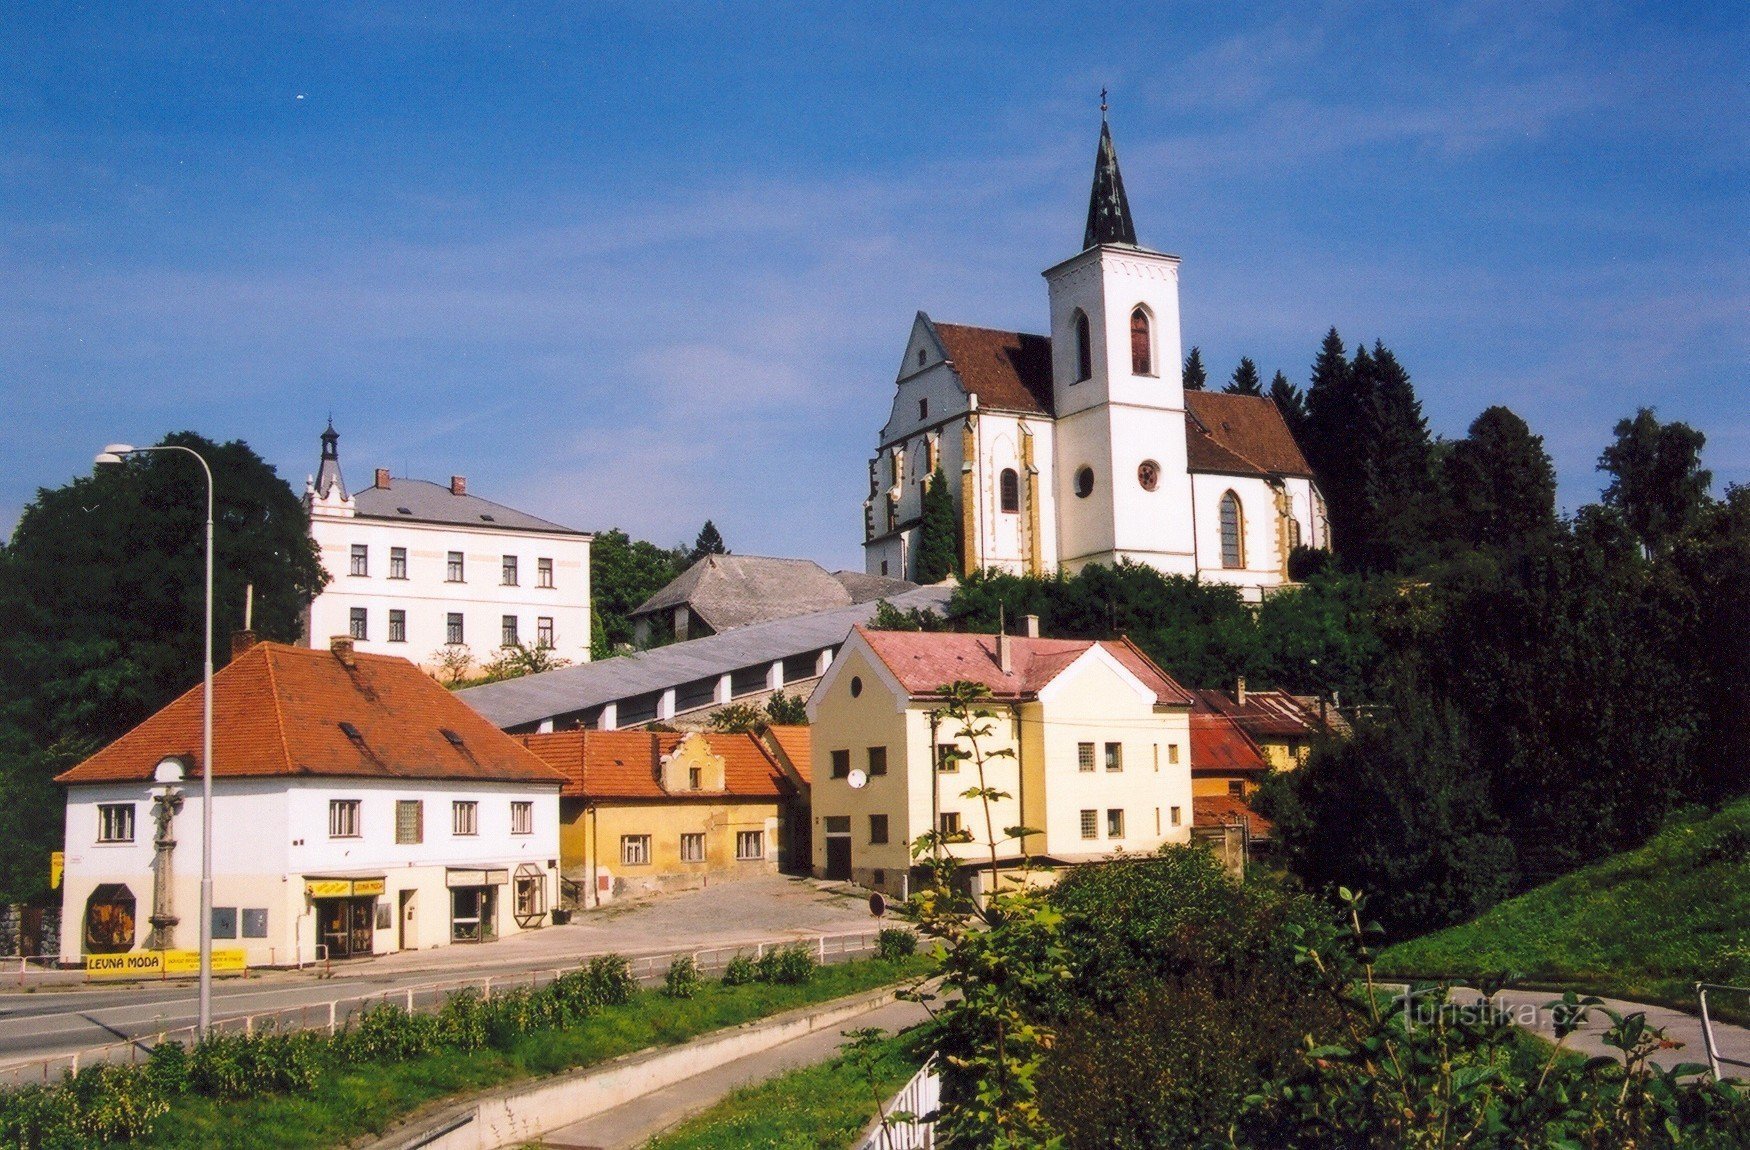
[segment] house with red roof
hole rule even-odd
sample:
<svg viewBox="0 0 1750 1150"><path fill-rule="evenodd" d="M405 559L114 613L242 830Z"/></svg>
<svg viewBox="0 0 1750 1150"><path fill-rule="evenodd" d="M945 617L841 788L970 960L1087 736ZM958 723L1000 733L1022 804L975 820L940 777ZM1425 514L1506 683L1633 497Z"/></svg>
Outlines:
<svg viewBox="0 0 1750 1150"><path fill-rule="evenodd" d="M518 741L564 777L559 814L560 862L567 900L586 910L624 896L687 888L807 865L809 727L775 726L758 733L664 732L579 729L517 736Z"/></svg>
<svg viewBox="0 0 1750 1150"><path fill-rule="evenodd" d="M213 771L213 935L215 948L243 951L250 966L283 966L493 939L545 924L557 893L561 773L487 721L405 659L356 652L348 640L318 650L275 643L244 644L213 680L213 762L202 762L203 691L197 686L57 779L67 789L62 960L73 965L90 955L195 948L199 939L202 771Z"/></svg>
<svg viewBox="0 0 1750 1150"><path fill-rule="evenodd" d="M969 871L988 860L994 827L999 874L1043 863L1058 868L1190 840L1193 696L1128 641L1041 639L1031 618L1023 636L878 631L857 627L809 699L812 739L812 844L814 873L906 898L920 880L910 849L919 836L936 829ZM955 683L977 683L993 718L970 726L946 714L946 688ZM964 793L982 785L1007 795L989 805ZM974 889L990 889L991 877L973 873ZM1017 826L1030 832L1017 838L1006 831Z"/></svg>
<svg viewBox="0 0 1750 1150"><path fill-rule="evenodd" d="M941 322L918 312L902 353L889 413L877 436L863 509L866 573L914 580L924 493L938 473L947 481L957 514L963 570L1043 575L1126 560L1237 587L1251 601L1290 581L1289 555L1297 547L1329 547L1327 518L1313 473L1275 403L1267 397L1188 390L1182 384L1178 257L1139 244L1110 134L1103 123L1082 249L1044 272L1049 300L1049 332L1037 334Z"/></svg>

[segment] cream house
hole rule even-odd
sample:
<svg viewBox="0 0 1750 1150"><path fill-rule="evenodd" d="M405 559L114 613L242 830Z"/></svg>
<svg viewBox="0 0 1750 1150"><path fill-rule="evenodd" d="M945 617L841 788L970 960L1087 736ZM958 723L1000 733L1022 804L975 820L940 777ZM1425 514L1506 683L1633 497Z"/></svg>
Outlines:
<svg viewBox="0 0 1750 1150"><path fill-rule="evenodd" d="M989 861L989 828L1031 827L1024 842L1009 838L999 844L999 870L1019 866L1024 858L1060 867L1189 840L1192 812L1189 715L1193 697L1127 641L1040 640L1031 619L1025 637L855 630L808 701L812 732L813 872L905 897L918 881L910 844L933 826L962 838L947 850L969 865ZM960 680L976 683L988 690L989 734L969 739L961 723L944 715L943 687ZM987 823L983 802L963 796L980 782L975 753L985 758L984 783L1011 796L994 803Z"/></svg>

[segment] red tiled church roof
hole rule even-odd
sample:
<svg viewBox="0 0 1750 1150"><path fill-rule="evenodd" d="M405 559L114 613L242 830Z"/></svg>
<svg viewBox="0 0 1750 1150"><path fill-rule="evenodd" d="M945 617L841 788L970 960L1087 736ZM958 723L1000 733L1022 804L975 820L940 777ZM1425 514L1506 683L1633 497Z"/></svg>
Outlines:
<svg viewBox="0 0 1750 1150"><path fill-rule="evenodd" d="M1053 408L1051 356L1051 342L1048 337L931 321L933 327L965 390L977 396L980 407L1034 414L1050 414Z"/></svg>
<svg viewBox="0 0 1750 1150"><path fill-rule="evenodd" d="M1247 466L1244 474L1264 473L1308 477L1313 473L1274 401L1264 396L1232 395L1218 392L1192 391L1185 392L1188 430L1188 451L1192 457L1191 469L1224 472L1231 468L1214 463L1218 456L1212 449L1219 449L1220 458L1233 457ZM1212 461L1207 467L1198 465L1199 451Z"/></svg>
<svg viewBox="0 0 1750 1150"><path fill-rule="evenodd" d="M578 730L517 736L521 743L565 777L562 795L592 799L668 799L677 797L738 798L773 801L790 796L791 788L780 768L752 734L697 733L725 763L725 791L671 793L660 786L661 760L690 735L672 732Z"/></svg>
<svg viewBox="0 0 1750 1150"><path fill-rule="evenodd" d="M561 776L404 658L352 653L348 663L331 651L260 642L215 674L213 685L214 777L338 777L514 781L559 784ZM200 774L202 739L202 688L196 686L111 744L57 778L67 784L150 780L163 758L182 758L191 777Z"/></svg>
<svg viewBox="0 0 1750 1150"><path fill-rule="evenodd" d="M994 697L1012 699L1031 698L1092 647L1102 647L1153 692L1159 705L1190 705L1193 697L1125 638L1114 641L1010 637L1010 672L1004 673L998 660L997 636L980 634L877 631L860 627L856 629L909 694L916 698L937 695L942 686L957 681L971 681L986 687Z"/></svg>

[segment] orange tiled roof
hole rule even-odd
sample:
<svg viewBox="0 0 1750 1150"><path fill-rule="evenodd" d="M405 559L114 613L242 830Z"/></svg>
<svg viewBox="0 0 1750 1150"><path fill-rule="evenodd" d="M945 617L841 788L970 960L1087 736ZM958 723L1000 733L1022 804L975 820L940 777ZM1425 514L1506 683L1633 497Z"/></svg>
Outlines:
<svg viewBox="0 0 1750 1150"><path fill-rule="evenodd" d="M770 736L779 746L804 783L811 783L811 727L804 725L772 725L766 729Z"/></svg>
<svg viewBox="0 0 1750 1150"><path fill-rule="evenodd" d="M1191 471L1237 472L1241 474L1275 474L1311 477L1313 473L1274 401L1264 396L1230 395L1222 392L1186 391L1185 398L1187 417L1187 445Z"/></svg>
<svg viewBox="0 0 1750 1150"><path fill-rule="evenodd" d="M260 642L215 674L213 685L214 777L334 777L561 782L561 776L409 662L394 656L354 654L349 668L331 651ZM91 757L57 777L66 784L151 780L159 762L172 755L183 759L191 776L202 771L202 689L197 686Z"/></svg>
<svg viewBox="0 0 1750 1150"><path fill-rule="evenodd" d="M1046 639L1010 636L1011 670L1005 674L998 663L997 636L981 634L877 631L859 627L858 631L912 697L933 697L944 684L964 680L985 686L995 698L1031 698L1092 647L1101 646L1154 692L1158 704L1189 705L1193 697L1127 640Z"/></svg>
<svg viewBox="0 0 1750 1150"><path fill-rule="evenodd" d="M1245 772L1262 772L1269 769L1260 749L1231 718L1218 713L1194 708L1190 716L1191 754L1190 768L1194 774Z"/></svg>
<svg viewBox="0 0 1750 1150"><path fill-rule="evenodd" d="M752 734L699 733L725 764L725 792L667 792L660 786L660 762L688 735L675 732L577 730L519 735L516 739L565 777L562 795L590 799L668 799L678 797L728 797L773 800L789 797L791 789L782 771Z"/></svg>
<svg viewBox="0 0 1750 1150"><path fill-rule="evenodd" d="M1193 801L1193 827L1199 829L1216 828L1237 823L1243 823L1249 826L1250 833L1253 838L1270 838L1275 825L1270 820L1252 811L1244 799L1226 795L1194 796Z"/></svg>
<svg viewBox="0 0 1750 1150"><path fill-rule="evenodd" d="M1051 342L1049 337L932 321L932 325L966 391L978 396L980 406L1027 413L1050 414L1053 407L1051 355Z"/></svg>

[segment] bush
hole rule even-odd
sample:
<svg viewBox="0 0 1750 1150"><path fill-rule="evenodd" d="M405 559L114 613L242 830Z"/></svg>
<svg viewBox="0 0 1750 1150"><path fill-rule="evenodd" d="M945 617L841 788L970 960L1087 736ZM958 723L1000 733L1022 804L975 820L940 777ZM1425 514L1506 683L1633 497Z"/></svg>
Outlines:
<svg viewBox="0 0 1750 1150"><path fill-rule="evenodd" d="M317 1032L304 1031L286 1034L264 1033L248 1036L214 1033L195 1046L189 1060L189 1081L195 1091L216 1098L245 1098L256 1094L306 1092L314 1087L329 1041Z"/></svg>
<svg viewBox="0 0 1750 1150"><path fill-rule="evenodd" d="M77 1113L77 1127L81 1134L101 1144L130 1139L148 1133L154 1121L169 1109L168 1100L153 1084L144 1072L135 1067L98 1064L66 1079L63 1087L72 1097Z"/></svg>
<svg viewBox="0 0 1750 1150"><path fill-rule="evenodd" d="M756 976L760 981L773 984L803 984L811 979L817 966L813 945L806 941L769 950L756 962Z"/></svg>
<svg viewBox="0 0 1750 1150"><path fill-rule="evenodd" d="M485 1002L480 992L471 988L465 988L449 995L438 1015L439 1033L443 1045L464 1052L470 1052L483 1048L488 1043L488 1017Z"/></svg>
<svg viewBox="0 0 1750 1150"><path fill-rule="evenodd" d="M335 1053L345 1061L364 1064L407 1060L438 1049L442 1042L438 1017L431 1015L410 1014L395 1004L384 1003L362 1011L335 1039Z"/></svg>
<svg viewBox="0 0 1750 1150"><path fill-rule="evenodd" d="M78 1112L74 1094L62 1086L32 1086L0 1094L0 1145L28 1150L83 1150L90 1142L78 1131Z"/></svg>
<svg viewBox="0 0 1750 1150"><path fill-rule="evenodd" d="M688 999L694 997L702 987L703 981L696 962L691 956L683 955L673 959L666 973L664 991L668 996L678 999Z"/></svg>
<svg viewBox="0 0 1750 1150"><path fill-rule="evenodd" d="M187 1093L191 1089L189 1052L181 1042L167 1041L158 1045L151 1051L143 1071L156 1090L167 1097L176 1097Z"/></svg>
<svg viewBox="0 0 1750 1150"><path fill-rule="evenodd" d="M737 953L726 965L722 978L723 985L731 987L753 983L760 980L760 970L753 959L743 954Z"/></svg>
<svg viewBox="0 0 1750 1150"><path fill-rule="evenodd" d="M595 1004L599 1006L623 1005L631 1001L638 989L638 984L631 972L629 961L621 955L611 954L592 957L584 968L587 985Z"/></svg>
<svg viewBox="0 0 1750 1150"><path fill-rule="evenodd" d="M902 928L885 928L879 931L877 938L877 958L886 961L899 961L914 954L917 946L917 936L910 930Z"/></svg>

